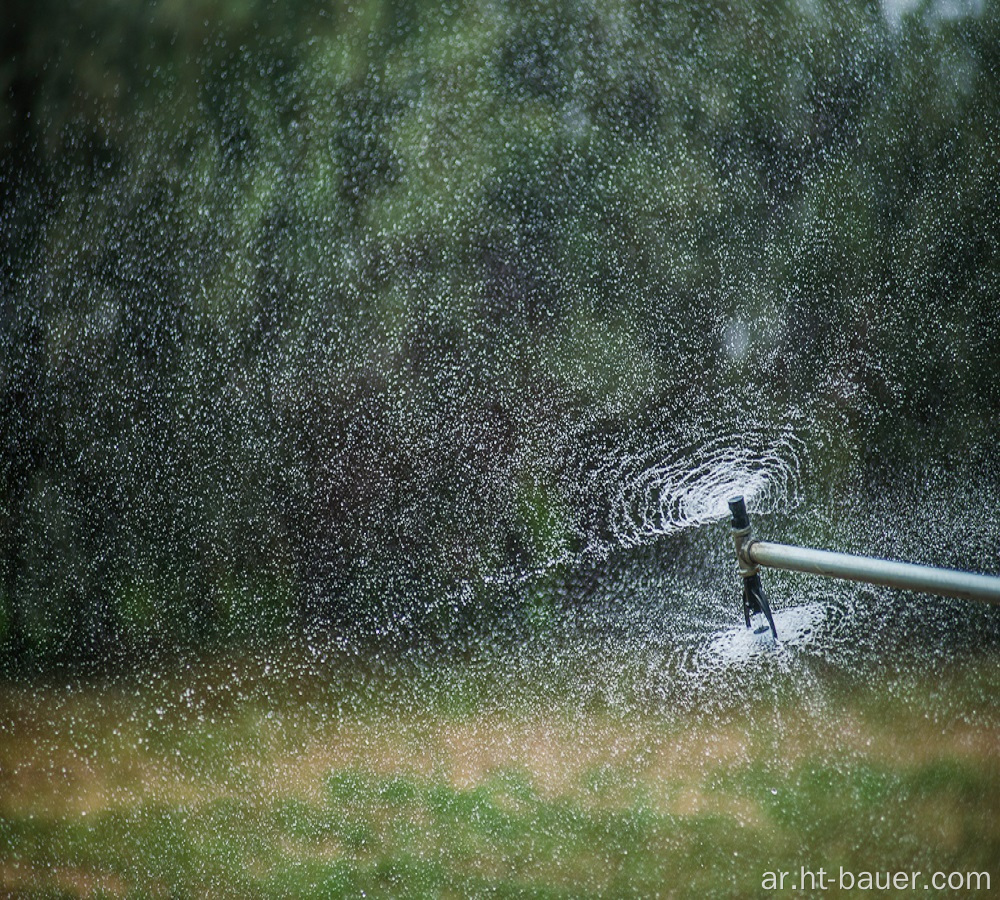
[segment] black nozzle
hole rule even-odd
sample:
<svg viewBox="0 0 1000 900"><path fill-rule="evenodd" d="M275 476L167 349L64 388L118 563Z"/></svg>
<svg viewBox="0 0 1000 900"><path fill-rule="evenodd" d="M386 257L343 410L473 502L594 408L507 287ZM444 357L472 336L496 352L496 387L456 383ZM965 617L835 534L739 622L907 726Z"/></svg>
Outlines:
<svg viewBox="0 0 1000 900"><path fill-rule="evenodd" d="M750 522L745 503L743 495L741 495L731 498L728 502L732 515L732 527L737 530L749 527Z"/></svg>
<svg viewBox="0 0 1000 900"><path fill-rule="evenodd" d="M774 639L777 640L777 633L769 603L762 586L759 573L743 578L743 589L742 593L744 614L747 628L751 628L751 615L762 614L766 620Z"/></svg>

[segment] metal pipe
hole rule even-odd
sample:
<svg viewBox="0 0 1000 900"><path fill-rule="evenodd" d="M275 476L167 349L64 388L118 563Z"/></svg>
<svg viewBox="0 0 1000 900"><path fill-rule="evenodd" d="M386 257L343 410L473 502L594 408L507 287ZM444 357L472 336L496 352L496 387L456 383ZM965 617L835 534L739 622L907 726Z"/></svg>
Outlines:
<svg viewBox="0 0 1000 900"><path fill-rule="evenodd" d="M728 500L732 516L731 524L739 571L743 581L742 597L745 620L749 629L752 614L764 613L773 634L777 636L767 597L761 584L760 571L761 566L802 572L996 604L1000 604L1000 577L793 546L762 541L754 539L744 497L737 496Z"/></svg>
<svg viewBox="0 0 1000 900"><path fill-rule="evenodd" d="M742 548L750 563L756 565L869 583L996 604L1000 604L1000 577L977 574L961 571L798 547L750 539Z"/></svg>

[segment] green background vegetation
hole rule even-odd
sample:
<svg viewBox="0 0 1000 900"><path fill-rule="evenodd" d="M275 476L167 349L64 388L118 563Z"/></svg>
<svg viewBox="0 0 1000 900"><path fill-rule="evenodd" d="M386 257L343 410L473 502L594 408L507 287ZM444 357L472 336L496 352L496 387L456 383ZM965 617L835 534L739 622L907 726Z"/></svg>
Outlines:
<svg viewBox="0 0 1000 900"><path fill-rule="evenodd" d="M1000 280L1000 6L949 19L929 2L890 22L875 2L355 2L212 0L141 2L6 0L0 34L0 644L5 667L32 670L172 647L294 633L319 623L449 636L497 615L507 601L489 579L574 549L590 512L573 501L563 469L568 437L585 423L597 444L749 380L770 409L806 404L815 418L847 423L854 445L890 465L927 433L951 447L996 433ZM475 603L451 604L460 584L474 584Z"/></svg>

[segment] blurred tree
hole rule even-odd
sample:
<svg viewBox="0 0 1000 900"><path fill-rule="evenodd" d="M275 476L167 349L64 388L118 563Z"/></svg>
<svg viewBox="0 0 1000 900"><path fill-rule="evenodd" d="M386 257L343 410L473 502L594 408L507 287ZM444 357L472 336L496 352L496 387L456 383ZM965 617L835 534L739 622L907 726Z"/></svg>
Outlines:
<svg viewBox="0 0 1000 900"><path fill-rule="evenodd" d="M0 644L15 669L208 641L253 638L331 622L406 635L462 626L476 616L454 598L500 616L518 574L546 568L603 533L596 471L615 449L654 435L664 409L684 409L749 378L777 409L809 400L819 416L847 416L865 443L889 453L929 427L954 440L989 429L1000 409L997 216L1000 8L992 2L956 11L932 1L890 15L872 2L509 2L178 0L131 2L8 0L0 28L0 498L2 514ZM545 612L544 596L521 591L528 618Z"/></svg>

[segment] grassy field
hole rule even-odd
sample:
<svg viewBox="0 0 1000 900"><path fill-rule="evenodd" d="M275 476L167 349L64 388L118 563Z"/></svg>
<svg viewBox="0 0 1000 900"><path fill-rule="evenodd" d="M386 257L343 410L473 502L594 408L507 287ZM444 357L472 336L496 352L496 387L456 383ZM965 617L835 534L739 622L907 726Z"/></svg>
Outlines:
<svg viewBox="0 0 1000 900"><path fill-rule="evenodd" d="M918 871L921 895L987 896L989 891L936 890L928 884L933 872L989 872L995 890L1000 874L1000 660L976 658L888 675L875 691L840 673L813 670L808 681L769 679L766 695L736 697L709 710L668 704L602 703L475 666L444 664L400 672L390 667L312 661L288 655L275 659L230 659L100 683L0 686L0 891L9 896L166 897L768 896L766 873L785 870L787 897L803 866L833 878L817 896L847 895L838 884L840 866L852 873Z"/></svg>

